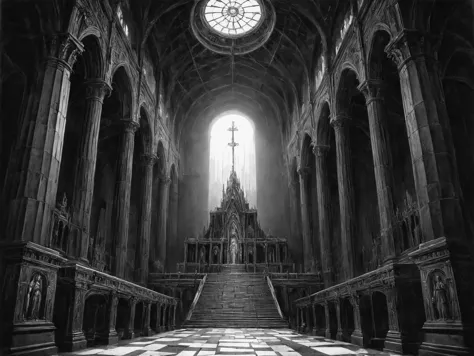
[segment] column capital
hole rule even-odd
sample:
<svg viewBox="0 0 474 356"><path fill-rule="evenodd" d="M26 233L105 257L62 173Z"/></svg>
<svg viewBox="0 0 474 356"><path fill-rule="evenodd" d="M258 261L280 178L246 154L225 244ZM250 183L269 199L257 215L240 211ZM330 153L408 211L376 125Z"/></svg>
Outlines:
<svg viewBox="0 0 474 356"><path fill-rule="evenodd" d="M358 86L358 90L363 94L366 100L367 105L376 100L380 101L384 100L384 94L386 86L382 80L376 79L367 80L362 83Z"/></svg>
<svg viewBox="0 0 474 356"><path fill-rule="evenodd" d="M159 158L155 155L151 154L142 154L140 157L140 164L144 167L151 167L155 164L158 159Z"/></svg>
<svg viewBox="0 0 474 356"><path fill-rule="evenodd" d="M90 79L85 82L86 92L86 100L96 100L102 102L105 96L109 96L111 94L112 90L111 86L105 81L101 79L98 78L94 79Z"/></svg>
<svg viewBox="0 0 474 356"><path fill-rule="evenodd" d="M123 128L125 132L125 133L129 133L133 134L138 130L139 126L139 124L138 123L128 119L122 119L118 121L119 123Z"/></svg>
<svg viewBox="0 0 474 356"><path fill-rule="evenodd" d="M300 176L300 177L304 178L310 174L310 168L308 167L299 167L297 171Z"/></svg>
<svg viewBox="0 0 474 356"><path fill-rule="evenodd" d="M417 30L411 29L404 29L386 46L385 51L390 59L396 64L399 70L410 60L414 59L421 56L425 56L425 38L422 33Z"/></svg>
<svg viewBox="0 0 474 356"><path fill-rule="evenodd" d="M56 62L71 71L76 61L78 55L84 51L84 46L76 37L69 33L56 33L47 38L48 56L48 60Z"/></svg>
<svg viewBox="0 0 474 356"><path fill-rule="evenodd" d="M165 185L170 185L172 180L171 180L170 176L166 175L161 175L159 178L161 183L163 183Z"/></svg>
<svg viewBox="0 0 474 356"><path fill-rule="evenodd" d="M338 129L342 128L346 126L351 122L351 118L348 115L344 114L337 114L330 118L330 124L334 129Z"/></svg>
<svg viewBox="0 0 474 356"><path fill-rule="evenodd" d="M326 157L330 149L330 146L326 145L317 145L313 146L313 153L318 157Z"/></svg>

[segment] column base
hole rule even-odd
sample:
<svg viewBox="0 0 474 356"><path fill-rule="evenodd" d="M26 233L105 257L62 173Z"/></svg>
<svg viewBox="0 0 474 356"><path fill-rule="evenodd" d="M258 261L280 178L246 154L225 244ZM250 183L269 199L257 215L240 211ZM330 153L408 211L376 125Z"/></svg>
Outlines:
<svg viewBox="0 0 474 356"><path fill-rule="evenodd" d="M151 336L153 333L152 329L149 327L145 328L144 328L142 332L142 336Z"/></svg>
<svg viewBox="0 0 474 356"><path fill-rule="evenodd" d="M52 323L41 323L43 324L20 325L14 326L12 334L11 343L9 350L9 354L14 355L48 355L57 354L58 350L55 343L55 329L56 329Z"/></svg>
<svg viewBox="0 0 474 356"><path fill-rule="evenodd" d="M362 331L360 330L354 330L352 334L351 335L351 343L359 346L364 347L364 343Z"/></svg>
<svg viewBox="0 0 474 356"><path fill-rule="evenodd" d="M160 330L159 328L160 332L165 332L166 331L166 327L164 326L160 326Z"/></svg>
<svg viewBox="0 0 474 356"><path fill-rule="evenodd" d="M101 345L113 345L117 344L119 340L119 336L116 330L110 330L108 334L101 335L98 337L98 341L99 341Z"/></svg>
<svg viewBox="0 0 474 356"><path fill-rule="evenodd" d="M72 352L84 349L87 347L87 341L84 334L81 330L70 335L66 335L63 343L61 348L65 350L65 351Z"/></svg>
<svg viewBox="0 0 474 356"><path fill-rule="evenodd" d="M123 339L126 340L135 338L135 334L134 330L124 330Z"/></svg>
<svg viewBox="0 0 474 356"><path fill-rule="evenodd" d="M337 332L336 336L336 340L341 341L343 341L343 331L342 329L338 329Z"/></svg>
<svg viewBox="0 0 474 356"><path fill-rule="evenodd" d="M325 328L325 336L327 339L331 339L332 338L331 331L328 327L326 330Z"/></svg>
<svg viewBox="0 0 474 356"><path fill-rule="evenodd" d="M466 335L472 335L472 328L467 328L463 326L461 322L433 322L429 323L427 322L423 327L424 335L424 339L418 351L419 355L473 355L473 351L465 342Z"/></svg>
<svg viewBox="0 0 474 356"><path fill-rule="evenodd" d="M405 340L403 336L400 332L396 331L389 331L386 336L383 350L387 352L393 352L403 354L416 354L419 347L418 343Z"/></svg>

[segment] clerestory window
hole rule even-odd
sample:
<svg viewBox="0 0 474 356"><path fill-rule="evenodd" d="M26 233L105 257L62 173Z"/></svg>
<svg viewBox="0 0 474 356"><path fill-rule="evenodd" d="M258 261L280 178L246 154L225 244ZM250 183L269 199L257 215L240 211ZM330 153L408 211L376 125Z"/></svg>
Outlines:
<svg viewBox="0 0 474 356"><path fill-rule="evenodd" d="M119 21L119 22L123 29L126 36L128 37L129 35L129 31L128 26L125 21L123 14L123 12L120 6L118 6L117 10L117 14Z"/></svg>

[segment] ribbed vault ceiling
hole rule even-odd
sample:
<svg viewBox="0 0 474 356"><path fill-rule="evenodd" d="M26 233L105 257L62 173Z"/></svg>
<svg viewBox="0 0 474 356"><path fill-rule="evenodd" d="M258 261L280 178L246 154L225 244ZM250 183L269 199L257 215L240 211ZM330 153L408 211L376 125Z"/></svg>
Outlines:
<svg viewBox="0 0 474 356"><path fill-rule="evenodd" d="M315 60L326 49L326 43L339 0L272 0L277 15L275 29L266 44L250 54L235 56L217 54L207 49L195 38L190 25L190 15L194 4L194 0L132 0L130 6L134 20L143 27L144 40L152 49L154 58L159 64L165 87L166 98L176 130L180 130L185 119L201 116L204 111L215 110L225 101L227 107L234 97L236 106L243 105L256 116L277 119L283 128L288 127L293 108L307 97L314 73Z"/></svg>

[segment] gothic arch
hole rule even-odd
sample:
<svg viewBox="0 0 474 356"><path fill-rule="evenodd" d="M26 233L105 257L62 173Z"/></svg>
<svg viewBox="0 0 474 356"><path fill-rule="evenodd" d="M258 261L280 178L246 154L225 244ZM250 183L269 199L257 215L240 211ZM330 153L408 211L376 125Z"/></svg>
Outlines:
<svg viewBox="0 0 474 356"><path fill-rule="evenodd" d="M330 125L330 107L329 103L326 99L321 103L316 122L316 130L315 128L316 136L316 141L315 139L317 145L324 145L328 146L329 142L330 130L332 129Z"/></svg>
<svg viewBox="0 0 474 356"><path fill-rule="evenodd" d="M357 90L356 82L359 82L360 77L356 69L352 65L347 64L347 65L342 67L342 71L340 77L340 79L336 86L336 98L335 102L336 110L335 115L346 114L348 109L350 99L353 93L352 94L351 90Z"/></svg>
<svg viewBox="0 0 474 356"><path fill-rule="evenodd" d="M135 103L135 89L133 83L131 74L129 66L125 63L121 63L113 69L111 77L111 86L115 91L117 87L121 95L122 103L122 112L123 118L135 121L134 118L135 109L134 111ZM129 106L127 109L127 105Z"/></svg>
<svg viewBox="0 0 474 356"><path fill-rule="evenodd" d="M84 46L84 51L82 55L84 61L85 69L85 74L87 79L103 79L105 75L105 67L102 48L103 48L100 38L95 34L86 34L81 40Z"/></svg>

